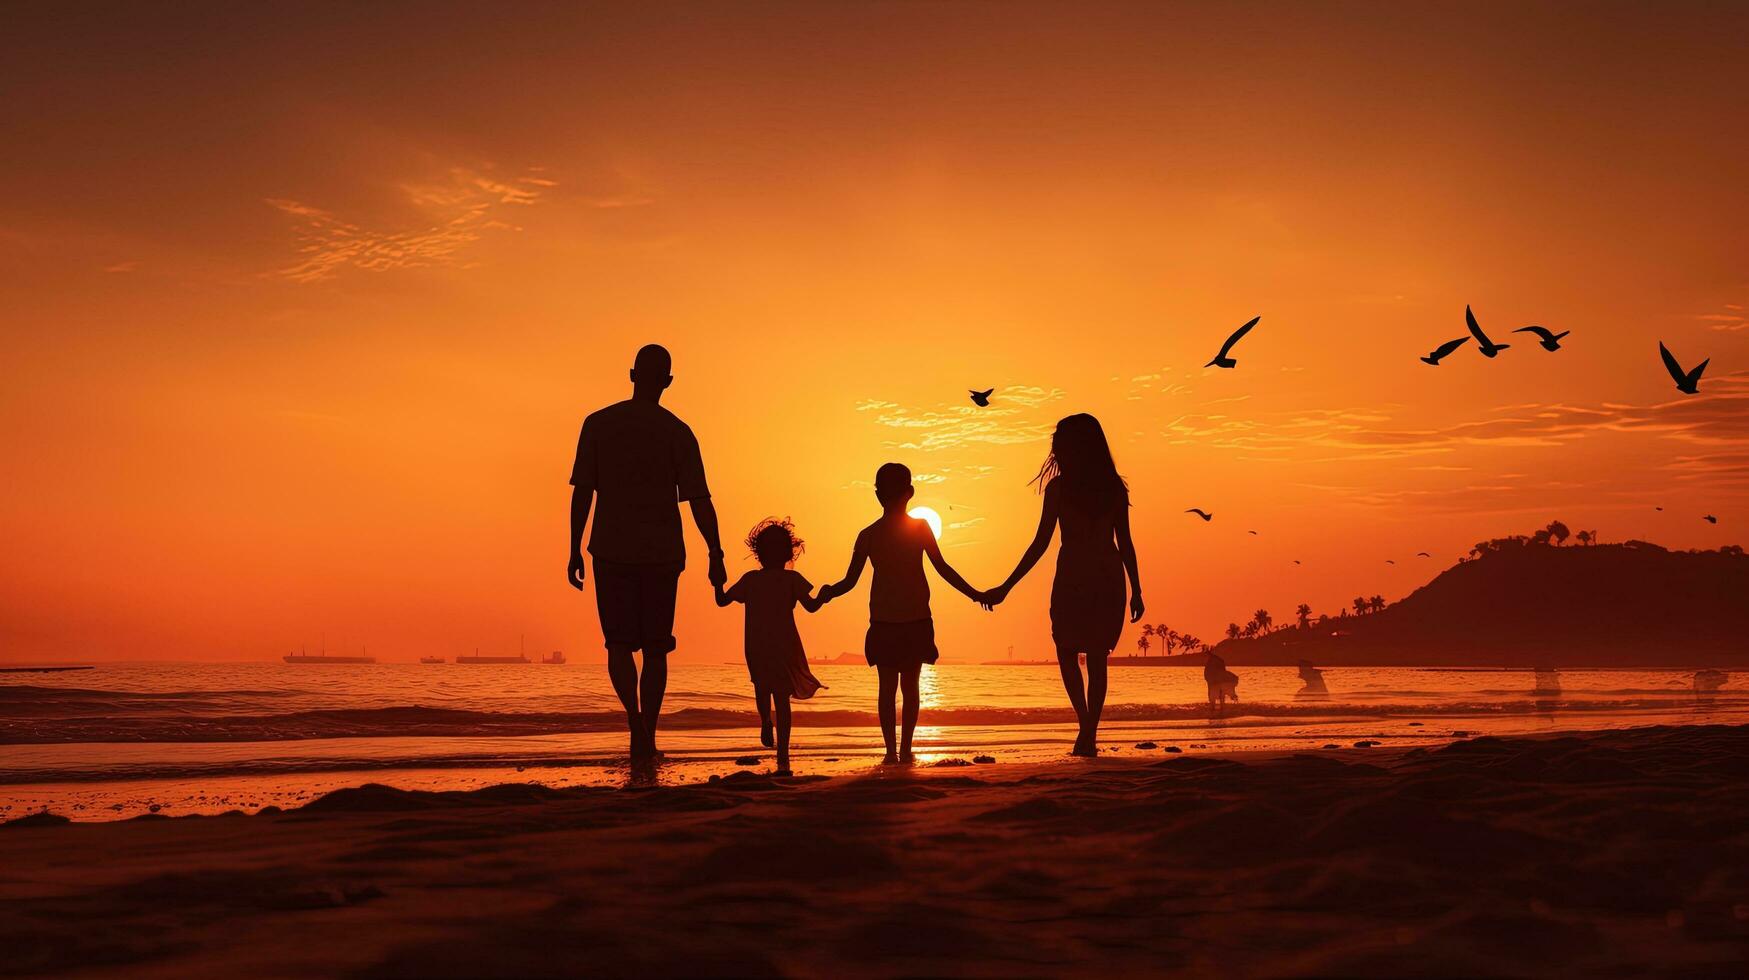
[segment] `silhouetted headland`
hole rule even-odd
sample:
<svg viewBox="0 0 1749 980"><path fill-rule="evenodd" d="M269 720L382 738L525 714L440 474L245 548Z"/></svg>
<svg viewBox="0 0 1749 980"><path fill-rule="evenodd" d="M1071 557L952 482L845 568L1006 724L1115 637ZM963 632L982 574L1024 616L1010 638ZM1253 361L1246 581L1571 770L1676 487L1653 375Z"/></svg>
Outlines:
<svg viewBox="0 0 1749 980"><path fill-rule="evenodd" d="M1749 644L1743 643L1742 602L1749 593L1749 558L1738 545L1714 551L1672 551L1648 542L1558 547L1529 538L1507 538L1483 543L1467 558L1393 605L1376 604L1365 613L1334 616L1219 643L1218 652L1232 666L1291 665L1307 659L1321 666L1714 667L1749 667ZM1202 664L1202 655L1172 658L1190 667Z"/></svg>

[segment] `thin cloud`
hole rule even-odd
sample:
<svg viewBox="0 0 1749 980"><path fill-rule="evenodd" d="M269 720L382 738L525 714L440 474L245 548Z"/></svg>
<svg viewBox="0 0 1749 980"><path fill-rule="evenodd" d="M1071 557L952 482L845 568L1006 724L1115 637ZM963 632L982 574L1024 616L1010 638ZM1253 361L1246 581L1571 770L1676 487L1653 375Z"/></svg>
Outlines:
<svg viewBox="0 0 1749 980"><path fill-rule="evenodd" d="M366 228L306 202L285 198L266 198L267 205L295 219L294 229L300 261L272 272L275 277L306 284L328 280L349 269L377 272L460 264L458 255L490 231L521 230L501 217L513 209L535 205L555 182L547 178L527 175L507 181L458 167L443 181L403 186L408 202L427 215L427 221L415 228L389 230Z"/></svg>
<svg viewBox="0 0 1749 980"><path fill-rule="evenodd" d="M876 425L908 431L908 437L886 442L889 448L923 452L939 452L975 444L1010 445L1037 442L1049 438L1055 420L1035 417L1036 409L1063 398L1062 389L1047 389L1035 386L1012 385L998 390L989 408L978 408L970 405L915 411L890 401L866 400L854 406L857 411L873 413Z"/></svg>
<svg viewBox="0 0 1749 980"><path fill-rule="evenodd" d="M1219 413L1187 413L1168 421L1160 431L1171 444L1200 444L1263 456L1325 450L1333 453L1309 461L1317 462L1380 459L1453 451L1465 447L1562 447L1599 433L1638 433L1691 444L1714 446L1749 444L1749 372L1740 372L1706 380L1702 394L1643 406L1610 403L1579 405L1561 403L1512 405L1495 410L1494 417L1429 428L1391 428L1389 413L1375 409L1311 411L1240 417Z"/></svg>

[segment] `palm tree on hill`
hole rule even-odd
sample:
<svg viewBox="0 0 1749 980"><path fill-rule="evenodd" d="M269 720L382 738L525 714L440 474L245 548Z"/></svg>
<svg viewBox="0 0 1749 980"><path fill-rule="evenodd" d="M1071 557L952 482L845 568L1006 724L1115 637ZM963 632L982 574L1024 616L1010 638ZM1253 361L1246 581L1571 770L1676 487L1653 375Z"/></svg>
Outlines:
<svg viewBox="0 0 1749 980"><path fill-rule="evenodd" d="M1296 611L1298 629L1305 630L1309 628L1312 614L1312 610L1308 603L1302 603L1297 606Z"/></svg>
<svg viewBox="0 0 1749 980"><path fill-rule="evenodd" d="M1387 603L1380 595L1374 595L1368 602L1369 610L1375 613L1383 611L1386 607Z"/></svg>
<svg viewBox="0 0 1749 980"><path fill-rule="evenodd" d="M1254 612L1252 619L1256 626L1258 634L1267 634L1273 622L1272 618L1266 610L1260 608Z"/></svg>
<svg viewBox="0 0 1749 980"><path fill-rule="evenodd" d="M1187 634L1180 634L1180 643L1182 648L1186 654L1194 653L1198 648L1202 646L1202 641L1193 635Z"/></svg>
<svg viewBox="0 0 1749 980"><path fill-rule="evenodd" d="M1243 633L1242 628L1236 623L1230 622L1225 632L1228 639L1233 640L1239 639Z"/></svg>
<svg viewBox="0 0 1749 980"><path fill-rule="evenodd" d="M1141 656L1145 657L1148 653L1151 643L1150 638L1152 634L1152 628L1144 627L1137 639L1136 643Z"/></svg>
<svg viewBox="0 0 1749 980"><path fill-rule="evenodd" d="M1576 539L1581 546L1589 546L1593 540L1590 530L1580 530L1576 535Z"/></svg>
<svg viewBox="0 0 1749 980"><path fill-rule="evenodd" d="M1558 547L1569 537L1570 532L1567 526L1559 520L1554 520L1546 528L1551 544Z"/></svg>
<svg viewBox="0 0 1749 980"><path fill-rule="evenodd" d="M1357 615L1364 615L1368 610L1369 604L1366 598L1362 597L1357 597L1353 600L1352 607Z"/></svg>

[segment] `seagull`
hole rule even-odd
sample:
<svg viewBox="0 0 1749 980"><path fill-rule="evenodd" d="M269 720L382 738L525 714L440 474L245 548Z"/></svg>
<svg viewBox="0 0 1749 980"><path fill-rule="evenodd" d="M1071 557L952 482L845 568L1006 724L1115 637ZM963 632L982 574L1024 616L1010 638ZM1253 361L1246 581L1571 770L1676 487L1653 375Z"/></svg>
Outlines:
<svg viewBox="0 0 1749 980"><path fill-rule="evenodd" d="M1417 553L1417 557L1429 558L1433 557L1428 553L1423 551Z"/></svg>
<svg viewBox="0 0 1749 980"><path fill-rule="evenodd" d="M1655 506L1655 510L1661 512L1665 509L1661 506Z"/></svg>
<svg viewBox="0 0 1749 980"><path fill-rule="evenodd" d="M1389 560L1387 559L1385 563L1390 565L1394 565L1397 563L1393 560Z"/></svg>
<svg viewBox="0 0 1749 980"><path fill-rule="evenodd" d="M1299 560L1294 560L1293 559L1292 564L1297 565L1301 565L1301 561Z"/></svg>
<svg viewBox="0 0 1749 980"><path fill-rule="evenodd" d="M1466 321L1470 332L1477 340L1480 352L1486 357L1491 358L1496 357L1499 351L1508 349L1511 345L1498 345L1491 341L1479 326L1469 306L1466 304Z"/></svg>
<svg viewBox="0 0 1749 980"><path fill-rule="evenodd" d="M1718 521L1717 517L1713 515L1707 515L1702 518L1710 524L1716 525Z"/></svg>
<svg viewBox="0 0 1749 980"><path fill-rule="evenodd" d="M1232 347L1252 329L1260 321L1260 315L1248 321L1231 335L1225 342L1217 355L1205 367L1217 367L1229 369L1236 366L1236 360L1227 356Z"/></svg>
<svg viewBox="0 0 1749 980"><path fill-rule="evenodd" d="M1207 512L1197 508L1192 508L1185 511L1185 513L1193 513L1200 517L1204 522L1208 522L1212 520L1212 513Z"/></svg>
<svg viewBox="0 0 1749 980"><path fill-rule="evenodd" d="M988 407L994 388L981 391L973 390L969 390L969 392L972 402L979 407Z"/></svg>
<svg viewBox="0 0 1749 980"><path fill-rule="evenodd" d="M1560 340L1569 335L1571 331L1563 331L1559 333L1555 333L1539 325L1530 325L1513 331L1514 332L1533 332L1540 337L1541 346L1548 351L1556 351L1561 349Z"/></svg>
<svg viewBox="0 0 1749 980"><path fill-rule="evenodd" d="M1258 535L1259 532L1255 530L1249 530L1247 534L1254 536Z"/></svg>
<svg viewBox="0 0 1749 980"><path fill-rule="evenodd" d="M1459 347L1468 342L1470 338L1468 336L1446 342L1424 357L1420 358L1423 362L1437 367L1441 360Z"/></svg>
<svg viewBox="0 0 1749 980"><path fill-rule="evenodd" d="M1659 347L1664 365L1680 391L1686 394L1695 394L1698 390L1698 384L1702 374L1710 362L1710 358L1701 362L1692 372L1686 372L1661 341Z"/></svg>

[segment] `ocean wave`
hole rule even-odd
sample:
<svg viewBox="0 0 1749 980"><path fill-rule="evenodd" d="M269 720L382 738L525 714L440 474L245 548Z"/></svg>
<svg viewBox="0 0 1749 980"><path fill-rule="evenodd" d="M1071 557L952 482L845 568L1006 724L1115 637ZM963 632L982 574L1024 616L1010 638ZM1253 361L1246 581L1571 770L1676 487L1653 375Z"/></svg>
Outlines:
<svg viewBox="0 0 1749 980"><path fill-rule="evenodd" d="M524 736L619 731L626 725L621 711L549 712L501 712L409 705L396 707L314 710L274 714L237 715L91 714L57 717L0 715L0 745L76 743L255 742L343 738ZM1206 704L1108 704L1103 717L1111 721L1154 721L1218 719L1225 723L1354 718L1499 716L1552 710L1629 712L1670 710L1673 699L1593 700L1572 697L1536 698L1519 691L1514 699L1449 701L1436 704L1372 703L1341 700L1340 696L1291 702L1242 702L1219 711ZM1075 715L1068 706L1041 708L964 706L925 709L925 723L937 727L996 727L1074 723ZM696 730L758 727L757 712L743 709L687 707L663 713L663 729ZM792 719L797 728L875 727L879 719L874 711L842 709L812 710L798 704ZM1724 704L1724 699L1694 698L1695 704Z"/></svg>

